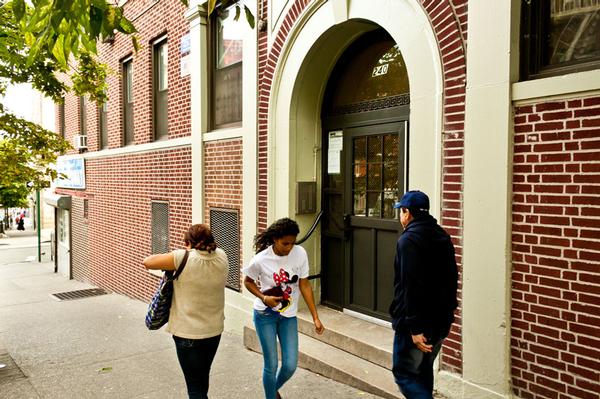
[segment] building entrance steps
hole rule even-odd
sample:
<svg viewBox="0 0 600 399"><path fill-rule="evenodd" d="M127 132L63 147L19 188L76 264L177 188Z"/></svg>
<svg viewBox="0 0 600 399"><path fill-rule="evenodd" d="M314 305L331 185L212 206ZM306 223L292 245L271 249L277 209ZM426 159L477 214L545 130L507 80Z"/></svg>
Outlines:
<svg viewBox="0 0 600 399"><path fill-rule="evenodd" d="M335 347L390 370L392 369L392 353L394 334L393 330L343 313L324 306L318 306L319 317L326 329L323 335L316 334L309 309L301 309L298 314L298 327L300 332Z"/></svg>
<svg viewBox="0 0 600 399"><path fill-rule="evenodd" d="M399 399L403 398L394 381L391 371L391 354L393 338L393 330L345 314L325 307L318 307L319 316L326 329L323 335L316 335L310 314L307 310L300 311L298 316L299 336L299 366L332 379L384 398ZM261 349L256 333L253 326L244 326L244 344L247 348L260 353Z"/></svg>

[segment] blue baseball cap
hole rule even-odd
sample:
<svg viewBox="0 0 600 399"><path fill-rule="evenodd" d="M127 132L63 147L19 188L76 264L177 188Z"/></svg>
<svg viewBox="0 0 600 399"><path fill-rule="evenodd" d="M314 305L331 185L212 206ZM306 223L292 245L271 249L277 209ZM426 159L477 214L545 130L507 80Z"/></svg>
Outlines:
<svg viewBox="0 0 600 399"><path fill-rule="evenodd" d="M429 199L427 195L423 192L416 190L412 190L414 191L409 191L404 194L399 202L394 203L394 208L409 208L418 209L422 211L429 211L430 205Z"/></svg>

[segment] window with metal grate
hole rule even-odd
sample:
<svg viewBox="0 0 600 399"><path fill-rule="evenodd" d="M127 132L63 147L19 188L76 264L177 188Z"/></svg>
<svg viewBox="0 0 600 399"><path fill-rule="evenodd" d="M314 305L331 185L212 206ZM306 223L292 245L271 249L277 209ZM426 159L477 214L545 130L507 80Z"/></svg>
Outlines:
<svg viewBox="0 0 600 399"><path fill-rule="evenodd" d="M151 205L152 209L152 253L156 254L169 252L169 204L166 202L152 201Z"/></svg>
<svg viewBox="0 0 600 399"><path fill-rule="evenodd" d="M226 252L229 264L229 271L227 279L227 287L235 290L240 291L241 287L240 276L240 238L239 211L231 209L220 209L210 208L210 226L217 245Z"/></svg>

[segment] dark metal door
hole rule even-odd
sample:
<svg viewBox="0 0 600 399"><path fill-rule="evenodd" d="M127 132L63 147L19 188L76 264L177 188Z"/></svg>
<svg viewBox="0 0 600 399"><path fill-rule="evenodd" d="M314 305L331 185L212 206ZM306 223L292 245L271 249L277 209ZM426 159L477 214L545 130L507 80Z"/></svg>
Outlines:
<svg viewBox="0 0 600 399"><path fill-rule="evenodd" d="M397 212L393 207L405 185L405 121L343 129L343 147L340 153L339 174L328 172L336 172L336 162L329 159L336 156L336 151L328 148L327 170L323 193L324 197L323 244L323 303L339 308L346 308L383 319L388 319L387 309L392 299L393 275L393 263L396 242L400 231ZM330 131L328 143L332 143Z"/></svg>

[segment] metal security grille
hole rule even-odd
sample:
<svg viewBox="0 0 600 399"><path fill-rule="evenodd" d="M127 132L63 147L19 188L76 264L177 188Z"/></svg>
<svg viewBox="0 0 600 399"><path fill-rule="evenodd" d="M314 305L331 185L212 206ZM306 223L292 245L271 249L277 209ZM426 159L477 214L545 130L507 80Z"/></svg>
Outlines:
<svg viewBox="0 0 600 399"><path fill-rule="evenodd" d="M152 253L156 254L169 252L169 204L165 202L152 201Z"/></svg>
<svg viewBox="0 0 600 399"><path fill-rule="evenodd" d="M92 288L90 289L78 290L59 293L51 294L52 297L61 301L78 299L95 296L104 295L108 292L101 288Z"/></svg>
<svg viewBox="0 0 600 399"><path fill-rule="evenodd" d="M229 271L227 279L227 286L238 291L241 289L240 278L240 238L239 215L238 210L222 209L218 209L210 208L210 226L217 245L226 252L229 263Z"/></svg>

